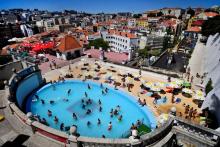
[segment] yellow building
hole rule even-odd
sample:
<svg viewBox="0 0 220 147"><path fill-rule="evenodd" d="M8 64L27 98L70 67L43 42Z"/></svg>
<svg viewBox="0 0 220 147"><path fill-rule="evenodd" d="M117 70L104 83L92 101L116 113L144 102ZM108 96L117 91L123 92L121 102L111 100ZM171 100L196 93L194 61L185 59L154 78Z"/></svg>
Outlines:
<svg viewBox="0 0 220 147"><path fill-rule="evenodd" d="M136 20L136 25L139 27L147 28L148 26L148 20L145 18L141 18Z"/></svg>

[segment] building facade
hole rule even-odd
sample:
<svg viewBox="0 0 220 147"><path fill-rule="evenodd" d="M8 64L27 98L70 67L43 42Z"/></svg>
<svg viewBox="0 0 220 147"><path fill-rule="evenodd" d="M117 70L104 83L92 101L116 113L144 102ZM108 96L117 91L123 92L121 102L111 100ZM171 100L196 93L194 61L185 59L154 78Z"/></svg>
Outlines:
<svg viewBox="0 0 220 147"><path fill-rule="evenodd" d="M139 38L134 34L129 33L125 32L113 31L109 31L105 33L103 33L103 39L108 42L111 50L117 52L126 52L128 53L135 49L137 49L139 46Z"/></svg>

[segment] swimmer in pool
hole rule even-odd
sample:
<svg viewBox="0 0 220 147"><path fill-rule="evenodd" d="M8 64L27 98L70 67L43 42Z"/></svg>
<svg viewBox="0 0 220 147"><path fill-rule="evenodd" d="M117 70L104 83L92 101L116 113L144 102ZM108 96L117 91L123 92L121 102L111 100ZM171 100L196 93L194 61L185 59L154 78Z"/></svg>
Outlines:
<svg viewBox="0 0 220 147"><path fill-rule="evenodd" d="M85 93L85 97L88 97L88 95L86 91Z"/></svg>
<svg viewBox="0 0 220 147"><path fill-rule="evenodd" d="M64 123L61 123L60 128L61 131L65 130L64 129Z"/></svg>
<svg viewBox="0 0 220 147"><path fill-rule="evenodd" d="M103 88L103 84L101 82L100 87Z"/></svg>
<svg viewBox="0 0 220 147"><path fill-rule="evenodd" d="M91 113L92 112L89 108L86 113L87 115Z"/></svg>
<svg viewBox="0 0 220 147"><path fill-rule="evenodd" d="M98 121L97 124L100 125L101 123L101 121L98 117Z"/></svg>
<svg viewBox="0 0 220 147"><path fill-rule="evenodd" d="M59 120L58 119L55 115L54 120L55 124L57 124Z"/></svg>
<svg viewBox="0 0 220 147"><path fill-rule="evenodd" d="M67 92L68 96L70 95L71 91L71 90L70 88Z"/></svg>
<svg viewBox="0 0 220 147"><path fill-rule="evenodd" d="M89 120L87 123L87 126L90 126L91 124L91 122Z"/></svg>
<svg viewBox="0 0 220 147"><path fill-rule="evenodd" d="M42 98L41 100L41 103L44 104L45 104L45 102Z"/></svg>
<svg viewBox="0 0 220 147"><path fill-rule="evenodd" d="M35 98L38 99L39 99L39 97L36 93L35 95Z"/></svg>
<svg viewBox="0 0 220 147"><path fill-rule="evenodd" d="M118 121L122 121L122 116L121 114L118 118Z"/></svg>
<svg viewBox="0 0 220 147"><path fill-rule="evenodd" d="M102 103L100 99L98 101L99 105L103 104Z"/></svg>
<svg viewBox="0 0 220 147"><path fill-rule="evenodd" d="M114 111L114 115L118 115L118 110L116 108Z"/></svg>
<svg viewBox="0 0 220 147"><path fill-rule="evenodd" d="M48 113L48 117L51 117L52 115L52 111L48 110L47 115Z"/></svg>
<svg viewBox="0 0 220 147"><path fill-rule="evenodd" d="M99 112L102 112L102 107L100 105L99 110Z"/></svg>
<svg viewBox="0 0 220 147"><path fill-rule="evenodd" d="M54 104L56 102L52 100L49 101L50 104Z"/></svg>
<svg viewBox="0 0 220 147"><path fill-rule="evenodd" d="M68 102L69 100L67 98L63 98L63 101Z"/></svg>
<svg viewBox="0 0 220 147"><path fill-rule="evenodd" d="M47 122L45 118L42 118L41 123L43 124L47 124Z"/></svg>
<svg viewBox="0 0 220 147"><path fill-rule="evenodd" d="M109 90L106 86L105 91L105 93L108 93L108 89Z"/></svg>
<svg viewBox="0 0 220 147"><path fill-rule="evenodd" d="M109 122L108 127L108 131L112 130L112 122Z"/></svg>
<svg viewBox="0 0 220 147"><path fill-rule="evenodd" d="M90 91L91 87L88 83L88 88Z"/></svg>
<svg viewBox="0 0 220 147"><path fill-rule="evenodd" d="M85 104L83 104L82 107L82 109L85 109Z"/></svg>
<svg viewBox="0 0 220 147"><path fill-rule="evenodd" d="M77 120L77 116L74 112L72 115L75 120Z"/></svg>
<svg viewBox="0 0 220 147"><path fill-rule="evenodd" d="M92 101L89 97L88 102L88 104L92 104Z"/></svg>
<svg viewBox="0 0 220 147"><path fill-rule="evenodd" d="M118 104L116 107L117 112L118 111L120 111L120 106Z"/></svg>
<svg viewBox="0 0 220 147"><path fill-rule="evenodd" d="M105 95L105 91L103 89L102 91L102 95Z"/></svg>

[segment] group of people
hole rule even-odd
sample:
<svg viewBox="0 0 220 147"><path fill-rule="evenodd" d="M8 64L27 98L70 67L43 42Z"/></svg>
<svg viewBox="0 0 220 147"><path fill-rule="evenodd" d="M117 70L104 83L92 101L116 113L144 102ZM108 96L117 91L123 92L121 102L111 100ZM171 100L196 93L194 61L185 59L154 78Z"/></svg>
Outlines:
<svg viewBox="0 0 220 147"><path fill-rule="evenodd" d="M139 97L138 102L141 106L145 106L146 104L146 100L144 98L143 102Z"/></svg>
<svg viewBox="0 0 220 147"><path fill-rule="evenodd" d="M138 119L135 124L133 122L131 125L130 130L137 130L138 127L144 123L142 122Z"/></svg>
<svg viewBox="0 0 220 147"><path fill-rule="evenodd" d="M192 106L191 109L189 105L184 105L185 107L185 112L184 112L186 116L184 117L187 119L193 119L191 118L195 119L197 116L197 109L194 109ZM182 116L182 113L180 113L180 116Z"/></svg>
<svg viewBox="0 0 220 147"><path fill-rule="evenodd" d="M112 108L110 112L110 117L113 118L111 117L116 116L118 119L118 121L122 121L122 117L124 116L120 115L119 116L120 111L120 107L118 104L115 109Z"/></svg>

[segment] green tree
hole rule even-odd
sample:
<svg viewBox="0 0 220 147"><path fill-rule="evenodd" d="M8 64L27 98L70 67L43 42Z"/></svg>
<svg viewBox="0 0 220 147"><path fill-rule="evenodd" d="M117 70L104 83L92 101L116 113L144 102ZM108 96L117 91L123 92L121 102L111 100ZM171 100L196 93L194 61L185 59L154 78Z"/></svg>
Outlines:
<svg viewBox="0 0 220 147"><path fill-rule="evenodd" d="M139 49L138 52L139 56L142 56L140 57L145 58L149 56L150 47L148 46L147 46L143 49Z"/></svg>
<svg viewBox="0 0 220 147"><path fill-rule="evenodd" d="M213 35L220 32L220 15L214 17L209 19L203 23L202 28L202 32L201 30L202 35L206 36L207 38L209 35Z"/></svg>
<svg viewBox="0 0 220 147"><path fill-rule="evenodd" d="M102 47L102 49L106 51L109 47L109 46L108 42L105 41L101 38L97 39L94 40L89 42L88 48L91 48L92 45L93 47L94 45L95 49L100 49L98 48Z"/></svg>
<svg viewBox="0 0 220 147"><path fill-rule="evenodd" d="M206 95L213 89L212 82L211 78L210 78L205 88Z"/></svg>
<svg viewBox="0 0 220 147"><path fill-rule="evenodd" d="M143 15L141 14L135 14L134 13L133 18L137 18L136 19L141 17Z"/></svg>

